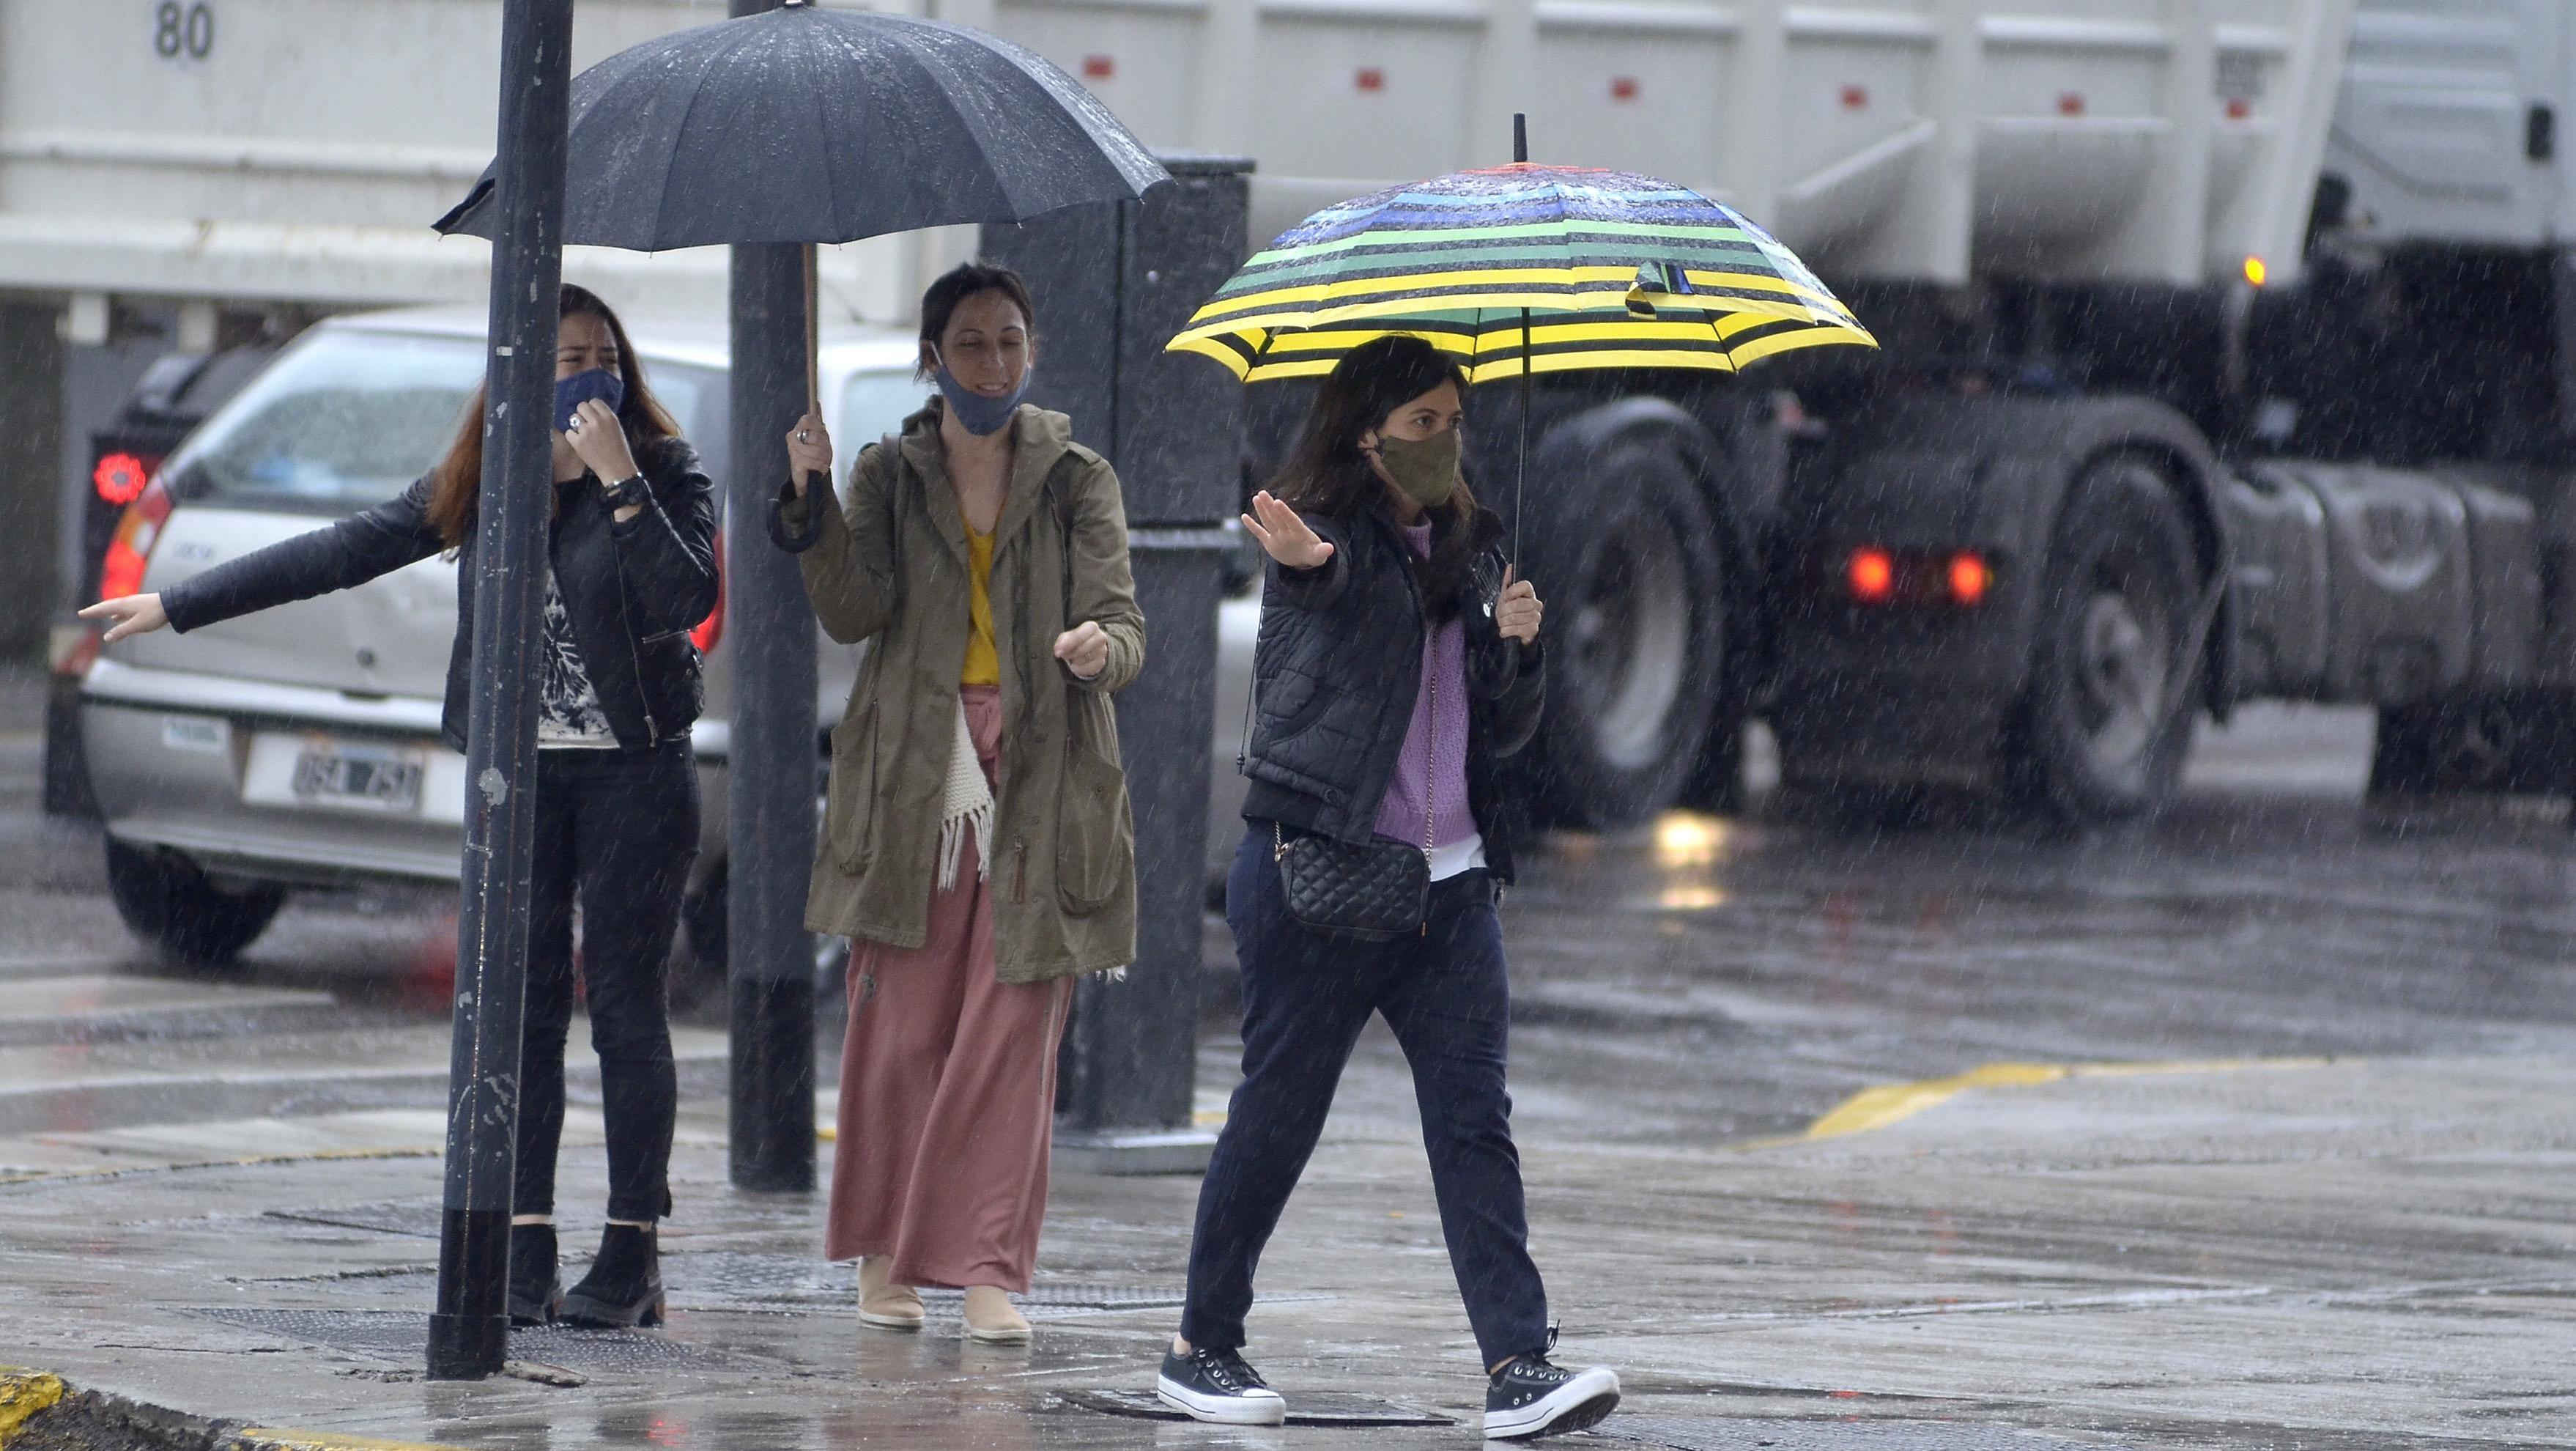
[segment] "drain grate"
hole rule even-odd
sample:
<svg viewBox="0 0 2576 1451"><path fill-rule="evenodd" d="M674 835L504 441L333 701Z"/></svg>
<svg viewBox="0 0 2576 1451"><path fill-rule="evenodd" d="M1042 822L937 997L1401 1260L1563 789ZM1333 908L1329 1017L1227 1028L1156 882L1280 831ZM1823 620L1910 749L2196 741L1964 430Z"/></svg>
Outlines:
<svg viewBox="0 0 2576 1451"><path fill-rule="evenodd" d="M585 1371L739 1370L764 1367L767 1362L669 1339L649 1332L588 1330L553 1326L512 1330L509 1347L513 1356ZM350 1352L391 1359L418 1359L426 1355L428 1315L419 1311L236 1308L208 1307L190 1309L189 1314Z"/></svg>
<svg viewBox="0 0 2576 1451"><path fill-rule="evenodd" d="M439 1239L444 1214L437 1200L384 1202L338 1207L317 1207L266 1211L266 1217L275 1219L431 1239Z"/></svg>
<svg viewBox="0 0 2576 1451"><path fill-rule="evenodd" d="M1408 1405L1361 1395L1301 1392L1290 1400L1287 1424L1344 1428L1455 1425L1455 1418ZM1183 1421L1189 1418L1161 1403L1152 1391L1121 1388L1058 1391L1065 1400L1077 1406L1113 1415L1156 1420Z"/></svg>
<svg viewBox="0 0 2576 1451"><path fill-rule="evenodd" d="M1997 1451L1998 1447L2025 1446L2034 1451L2078 1443L1997 1425L1913 1420L1836 1419L1743 1419L1614 1415L1590 1431L1592 1438L1679 1451L1737 1451L1757 1447L1781 1451L1960 1451ZM2087 1451L2098 1451L2104 1443L2084 1442Z"/></svg>

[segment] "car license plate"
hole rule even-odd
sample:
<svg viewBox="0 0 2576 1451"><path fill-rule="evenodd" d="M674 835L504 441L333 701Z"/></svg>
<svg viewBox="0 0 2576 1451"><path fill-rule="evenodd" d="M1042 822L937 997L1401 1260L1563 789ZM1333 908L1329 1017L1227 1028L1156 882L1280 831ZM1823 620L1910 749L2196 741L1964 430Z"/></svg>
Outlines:
<svg viewBox="0 0 2576 1451"><path fill-rule="evenodd" d="M296 757L290 786L297 799L311 803L379 811L391 814L413 814L419 811L425 760L419 751L338 742L309 745Z"/></svg>

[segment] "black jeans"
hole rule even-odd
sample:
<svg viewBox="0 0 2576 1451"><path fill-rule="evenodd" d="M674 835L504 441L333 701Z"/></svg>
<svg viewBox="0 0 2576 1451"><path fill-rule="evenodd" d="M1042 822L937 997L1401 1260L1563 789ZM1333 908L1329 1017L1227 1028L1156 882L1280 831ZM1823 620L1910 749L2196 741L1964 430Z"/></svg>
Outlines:
<svg viewBox="0 0 2576 1451"><path fill-rule="evenodd" d="M1239 1349L1259 1258L1320 1135L1341 1073L1371 1013L1383 1013L1411 1065L1434 1186L1452 1266L1486 1365L1546 1348L1545 1287L1527 1251L1524 1197L1505 1086L1509 987L1492 880L1479 870L1433 884L1426 935L1383 944L1347 942L1312 933L1288 916L1273 856L1270 823L1255 822L1235 860L1228 885L1227 915L1239 952L1243 1002L1244 1080L1235 1092L1198 1204L1181 1335L1195 1347Z"/></svg>
<svg viewBox="0 0 2576 1451"><path fill-rule="evenodd" d="M556 1160L565 1111L564 1062L574 995L573 913L577 898L582 918L581 974L593 1045L601 1064L610 1189L607 1218L650 1221L669 1213L668 1166L678 1097L664 984L684 887L699 846L700 804L693 754L683 737L650 750L556 749L539 751L532 904L514 1195L515 1213L544 1215L553 1211Z"/></svg>

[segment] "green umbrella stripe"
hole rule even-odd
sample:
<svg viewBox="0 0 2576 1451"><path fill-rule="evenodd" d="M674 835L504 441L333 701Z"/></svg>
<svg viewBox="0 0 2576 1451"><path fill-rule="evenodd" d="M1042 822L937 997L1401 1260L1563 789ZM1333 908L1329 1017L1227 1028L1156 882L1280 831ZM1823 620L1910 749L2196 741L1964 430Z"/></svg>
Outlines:
<svg viewBox="0 0 2576 1451"><path fill-rule="evenodd" d="M1380 229L1326 241L1266 249L1252 257L1246 266L1257 266L1284 258L1304 258L1411 245L1426 241L1510 240L1537 237L1589 237L1669 243L1716 242L1758 250L1760 241L1737 228L1580 220L1488 226L1402 227Z"/></svg>
<svg viewBox="0 0 2576 1451"><path fill-rule="evenodd" d="M1570 246L1488 243L1463 246L1423 246L1365 256L1284 259L1268 264L1249 264L1217 295L1222 298L1315 278L1365 278L1515 264L1631 268L1643 263L1676 263L1693 270L1724 270L1785 275L1764 254L1750 247L1704 246L1683 242L1653 254L1606 246L1594 252Z"/></svg>

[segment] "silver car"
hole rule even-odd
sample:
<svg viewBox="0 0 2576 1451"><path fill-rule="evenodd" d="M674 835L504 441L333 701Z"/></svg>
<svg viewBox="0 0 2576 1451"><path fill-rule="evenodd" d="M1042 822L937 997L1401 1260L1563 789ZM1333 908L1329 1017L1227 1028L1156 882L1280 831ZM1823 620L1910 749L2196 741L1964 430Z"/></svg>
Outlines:
<svg viewBox="0 0 2576 1451"><path fill-rule="evenodd" d="M147 940L196 959L225 960L258 937L290 888L382 880L453 882L458 878L465 762L438 739L445 666L456 621L457 566L435 556L354 589L204 627L185 636L158 632L108 646L84 680L82 716L88 760L105 821L111 893L130 927ZM327 320L300 339L183 443L121 525L107 559L103 594L162 589L199 571L394 496L443 452L484 372L482 310L441 307ZM652 384L719 479L727 477L728 402L722 325L672 324L637 315L629 327ZM837 437L862 441L892 430L922 398L910 335L884 329L827 334L820 358L825 417ZM689 919L702 957L720 962L729 678L720 609L697 633L707 651L707 712L692 730L708 806ZM858 653L821 639L818 723L838 719Z"/></svg>
<svg viewBox="0 0 2576 1451"><path fill-rule="evenodd" d="M222 963L257 939L292 888L345 886L367 881L455 882L459 877L465 761L438 739L458 584L456 565L435 556L354 589L204 627L183 637L160 631L108 646L84 680L82 717L88 760L105 822L110 890L128 926L172 955ZM434 307L339 318L315 326L186 440L121 524L106 565L103 595L160 589L199 571L394 496L439 457L483 375L482 310ZM680 950L678 998L700 995L722 971L730 668L719 611L698 633L706 655L707 710L692 730L707 810ZM912 336L882 327L826 333L819 358L825 418L847 460L920 404ZM653 386L720 481L729 475L726 340L720 322L675 323L632 314L626 319ZM1249 593L1223 607L1209 865L1220 871L1241 833L1235 755L1258 603ZM819 634L818 728L838 721L860 654Z"/></svg>

